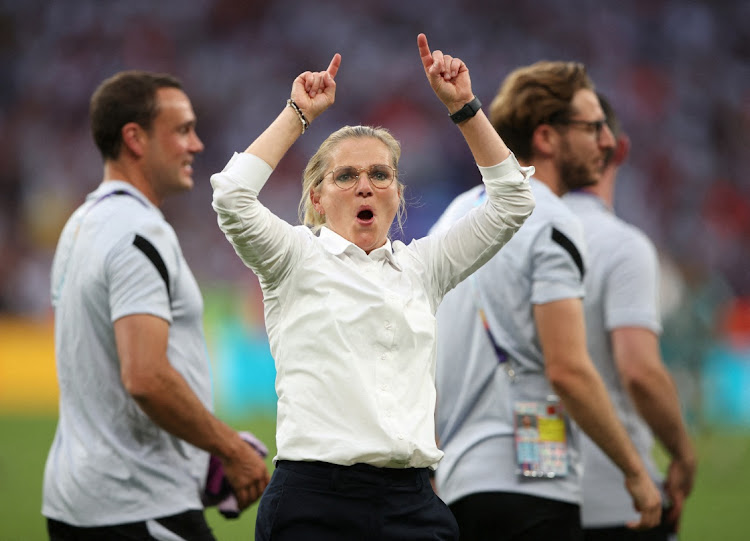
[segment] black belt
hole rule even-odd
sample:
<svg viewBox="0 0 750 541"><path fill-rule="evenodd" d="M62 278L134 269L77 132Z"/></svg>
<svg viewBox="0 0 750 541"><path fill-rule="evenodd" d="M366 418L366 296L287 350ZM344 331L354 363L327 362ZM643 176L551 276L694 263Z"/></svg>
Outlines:
<svg viewBox="0 0 750 541"><path fill-rule="evenodd" d="M302 474L325 479L332 479L346 473L354 473L361 474L366 478L395 481L411 481L428 473L428 468L399 468L377 467L369 464L359 463L348 466L319 461L299 461L279 460L276 464L277 468L285 469Z"/></svg>

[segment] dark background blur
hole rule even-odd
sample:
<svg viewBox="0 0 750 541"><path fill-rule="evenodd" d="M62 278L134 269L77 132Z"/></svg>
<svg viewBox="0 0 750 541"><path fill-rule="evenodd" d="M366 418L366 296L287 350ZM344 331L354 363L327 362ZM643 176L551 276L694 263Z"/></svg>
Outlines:
<svg viewBox="0 0 750 541"><path fill-rule="evenodd" d="M181 78L199 116L198 132L207 148L196 162L196 190L169 202L165 210L182 241L185 254L199 280L243 280L247 273L217 229L210 203L209 174L221 169L234 150L242 151L282 109L294 77L302 71L324 69L336 51L343 55L336 103L295 146L263 193L265 203L289 220L295 220L302 166L326 135L342 124L372 123L388 127L403 144L402 174L417 207L410 208L406 237L422 236L452 196L479 181L468 151L424 78L416 47L416 34L424 30L431 45L466 60L477 96L488 106L503 77L514 67L543 59L583 61L597 85L612 101L633 141L633 151L618 188L618 213L645 230L685 279L702 279L711 272L738 296L750 290L750 153L745 153L750 127L750 3L738 1L649 0L620 2L594 0L472 1L383 0L364 2L337 0L259 2L230 0L88 1L1 0L0 5L0 311L35 317L48 312L48 268L62 222L101 179L101 161L88 133L88 98L98 82L121 69L137 68L171 72Z"/></svg>
<svg viewBox="0 0 750 541"><path fill-rule="evenodd" d="M401 169L410 205L405 231L406 240L423 235L452 197L480 180L465 145L425 80L416 48L416 34L425 31L432 47L461 57L469 67L476 95L488 106L504 76L513 68L543 59L584 61L597 86L613 103L633 144L631 158L622 171L616 198L617 212L651 236L662 257L664 279L665 355L678 368L700 365L717 337L744 351L750 343L750 181L750 153L745 151L750 131L750 1L637 0L625 2L583 0L483 1L479 0L277 1L202 0L120 1L82 0L0 0L0 314L40 320L49 319L49 270L56 240L67 216L101 180L102 163L88 132L88 99L98 82L120 70L134 68L171 72L182 80L199 117L198 132L207 147L195 162L195 190L167 201L163 209L179 235L188 262L209 296L213 285L234 289L246 321L263 329L256 281L220 234L211 205L210 174L221 169L234 151L242 151L282 109L295 76L303 71L324 69L336 51L342 54L336 103L290 151L261 195L266 206L295 223L301 175L306 160L329 133L344 124L373 124L388 127L403 144Z"/></svg>
<svg viewBox="0 0 750 541"><path fill-rule="evenodd" d="M301 71L325 69L335 51L343 55L335 103L290 150L260 196L263 202L279 215L295 224L302 168L325 136L345 123L387 126L403 144L401 172L410 202L405 239L424 235L453 196L480 181L469 152L425 79L416 47L416 34L426 32L431 47L460 57L468 65L476 95L488 106L505 74L517 66L541 60L573 60L585 63L598 89L609 97L634 145L628 163L622 170L615 199L618 214L644 230L659 248L663 274L664 356L678 383L690 425L698 433L721 426L743 431L750 423L750 287L750 152L750 2L738 0L526 0L392 0L358 1L120 0L0 0L0 412L43 410L54 414L56 404L49 296L49 268L59 232L70 213L101 180L102 163L88 132L88 100L98 82L120 70L135 68L170 72L181 79L198 115L198 133L207 147L195 162L195 190L167 201L163 209L206 296L208 337L217 371L217 407L227 415L243 415L255 408L273 408L273 364L267 351L257 282L220 233L211 206L210 174L222 169L233 151L242 151L282 110L294 79Z"/></svg>
<svg viewBox="0 0 750 541"><path fill-rule="evenodd" d="M122 69L137 68L169 72L181 78L198 114L198 132L207 147L195 162L195 190L168 201L163 209L180 237L185 255L210 301L215 291L225 291L219 312L233 311L244 327L263 333L257 282L221 235L211 205L210 174L221 169L234 151L242 151L282 109L295 76L303 71L324 69L336 51L343 55L335 104L290 151L262 193L262 201L284 218L295 223L302 167L323 139L342 124L373 124L388 127L403 144L402 175L410 204L405 239L423 235L452 197L480 180L465 144L425 80L416 46L416 34L425 31L433 49L441 49L467 61L477 96L488 106L504 76L515 67L543 59L584 61L598 87L613 103L633 144L631 158L621 173L616 200L617 212L651 236L663 261L664 356L677 373L685 371L685 400L699 403L702 368L710 355L746 364L750 340L750 181L750 153L745 151L750 135L750 2L734 1L637 0L628 2L539 0L525 2L464 0L382 0L366 3L338 0L265 2L224 0L99 1L0 0L0 315L31 322L50 321L49 268L59 232L70 213L101 180L102 163L88 132L88 99L98 82Z"/></svg>

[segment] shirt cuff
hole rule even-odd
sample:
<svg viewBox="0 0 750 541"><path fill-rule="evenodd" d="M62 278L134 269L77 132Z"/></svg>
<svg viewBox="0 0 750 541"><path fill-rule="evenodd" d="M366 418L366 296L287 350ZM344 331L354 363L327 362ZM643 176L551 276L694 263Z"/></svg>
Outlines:
<svg viewBox="0 0 750 541"><path fill-rule="evenodd" d="M498 164L491 166L477 166L484 180L489 180L500 179L512 174L514 172L519 171L523 174L523 179L527 179L534 174L534 166L526 167L521 166L512 151L507 158Z"/></svg>
<svg viewBox="0 0 750 541"><path fill-rule="evenodd" d="M241 153L235 152L225 167L222 172L224 173L237 183L258 193L265 184L270 176L273 170L271 166L257 156L245 152Z"/></svg>

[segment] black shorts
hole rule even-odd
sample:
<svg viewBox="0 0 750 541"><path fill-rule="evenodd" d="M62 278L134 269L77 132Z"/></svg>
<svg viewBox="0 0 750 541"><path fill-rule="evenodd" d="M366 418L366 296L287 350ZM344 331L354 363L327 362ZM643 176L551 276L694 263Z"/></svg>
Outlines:
<svg viewBox="0 0 750 541"><path fill-rule="evenodd" d="M566 541L579 541L583 538L580 520L580 507L576 504L518 493L503 492L473 493L449 505L459 525L461 541L538 541L543 540Z"/></svg>
<svg viewBox="0 0 750 541"><path fill-rule="evenodd" d="M667 541L676 538L674 525L669 523L667 517L669 509L662 509L662 520L659 526L648 530L633 530L623 526L616 527L588 528L584 528L584 541Z"/></svg>
<svg viewBox="0 0 750 541"><path fill-rule="evenodd" d="M47 529L51 541L132 541L173 539L180 538L186 541L216 541L205 519L203 512L198 510L191 510L180 514L143 521L105 526L85 527L74 526L54 519L47 519Z"/></svg>

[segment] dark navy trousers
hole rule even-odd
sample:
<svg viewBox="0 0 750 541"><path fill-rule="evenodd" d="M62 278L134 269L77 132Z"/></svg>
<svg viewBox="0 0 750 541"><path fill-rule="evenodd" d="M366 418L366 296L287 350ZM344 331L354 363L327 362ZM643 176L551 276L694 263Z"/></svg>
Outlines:
<svg viewBox="0 0 750 541"><path fill-rule="evenodd" d="M434 492L430 484L427 468L391 469L361 464L343 466L322 462L279 461L260 502L257 515L255 537L256 541L338 541L360 540L365 541L397 540L410 541L435 540L456 541L458 537L458 526L450 510Z"/></svg>

